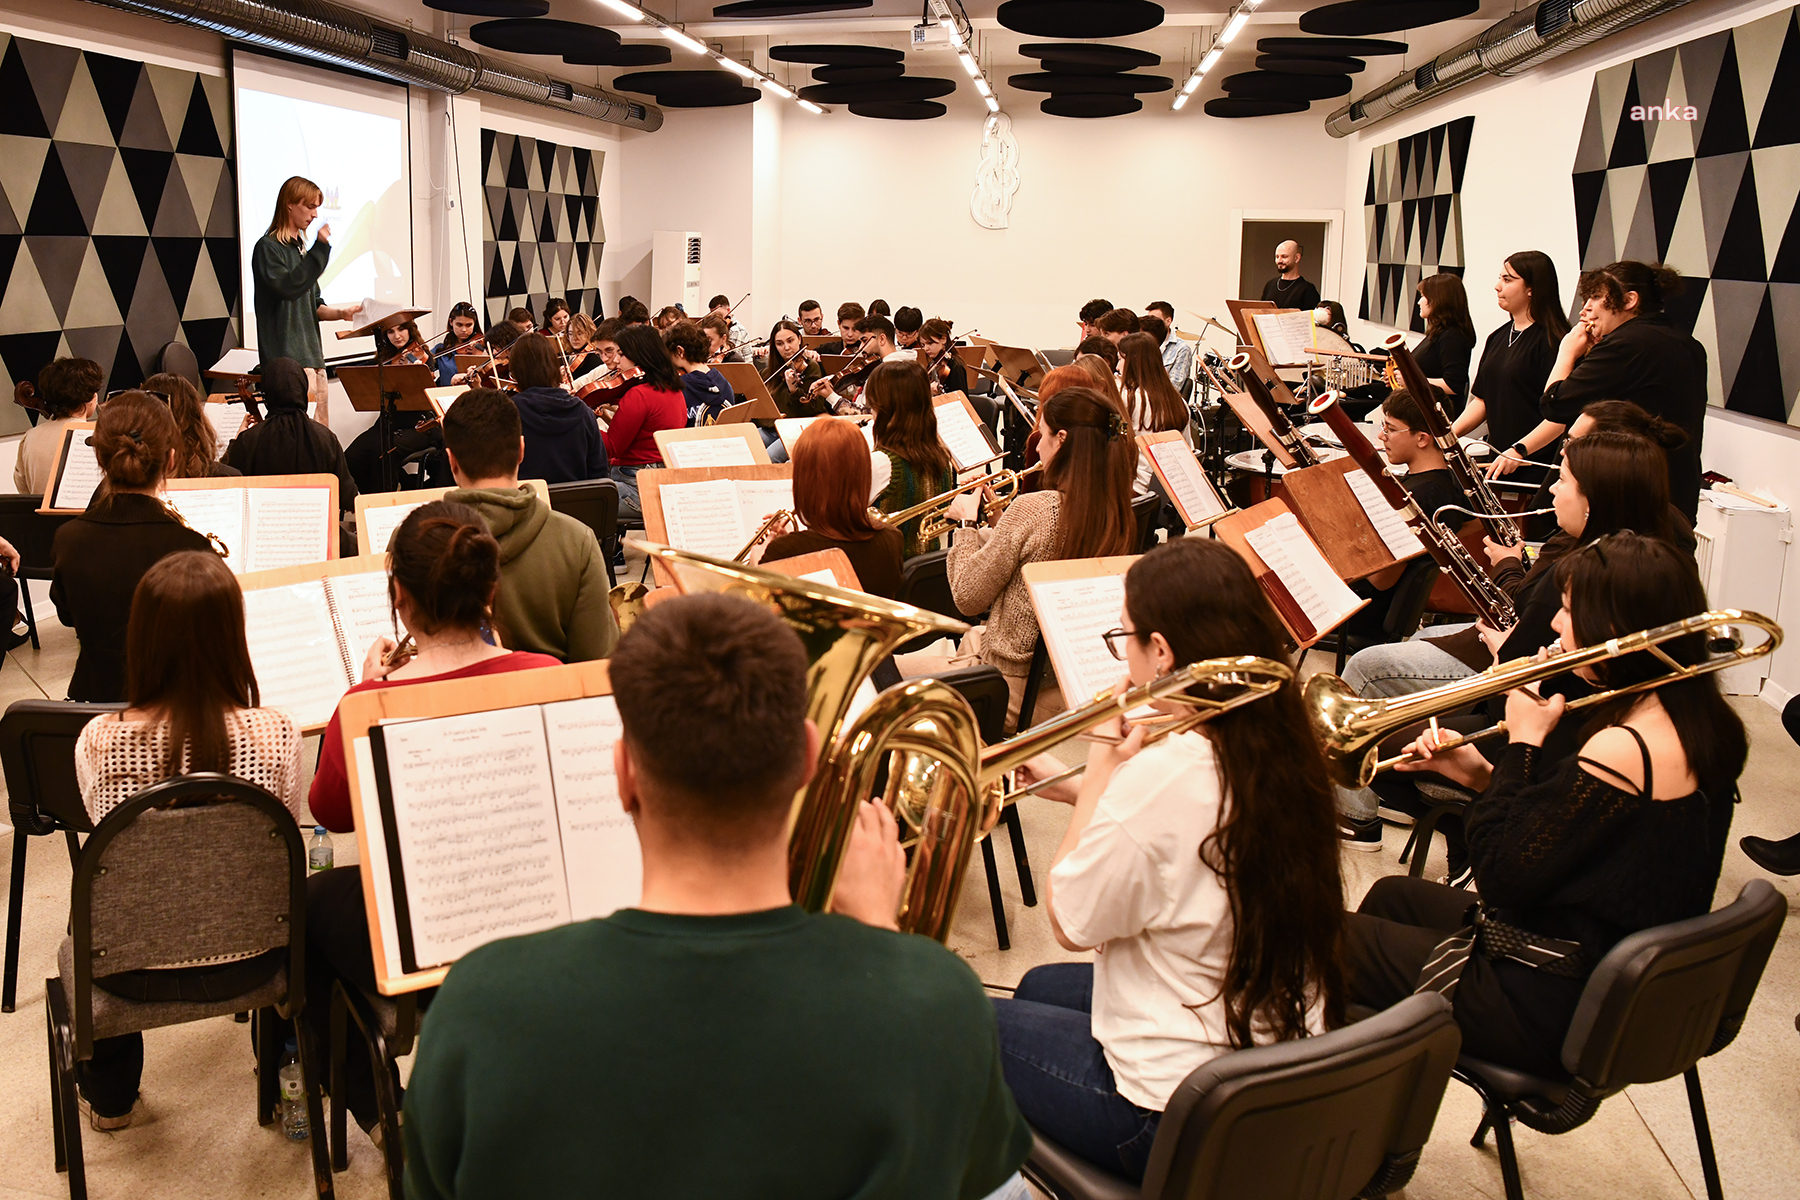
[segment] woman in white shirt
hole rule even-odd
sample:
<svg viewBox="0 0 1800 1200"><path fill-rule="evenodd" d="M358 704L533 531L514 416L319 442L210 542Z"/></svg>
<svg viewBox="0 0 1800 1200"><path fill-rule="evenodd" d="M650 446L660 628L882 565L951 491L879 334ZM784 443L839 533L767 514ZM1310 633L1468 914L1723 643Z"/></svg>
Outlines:
<svg viewBox="0 0 1800 1200"><path fill-rule="evenodd" d="M1269 696L1147 748L1140 728L1116 746L1095 742L1082 781L1048 788L1044 794L1075 806L1045 887L1053 933L1066 950L1097 950L1095 961L1044 965L1026 973L1011 1000L995 1000L1006 1078L1021 1112L1049 1138L1109 1171L1141 1181L1162 1111L1186 1075L1231 1049L1315 1034L1342 1023L1344 987L1341 947L1344 918L1334 806L1318 747L1307 726L1296 682ZM1105 636L1137 685L1194 661L1230 654L1256 654L1285 662L1285 632L1242 559L1219 541L1180 539L1149 551L1127 573L1121 627ZM1027 765L1026 776L1041 779L1064 768L1048 755Z"/></svg>
<svg viewBox="0 0 1800 1200"><path fill-rule="evenodd" d="M85 727L74 750L77 781L90 818L98 824L113 809L154 784L191 771L220 771L261 786L283 802L297 819L305 814L300 733L285 713L259 706L258 689L247 648L242 594L235 578L216 553L186 550L163 557L145 573L134 592L126 641L126 711L97 718ZM239 994L265 982L287 961L285 947L248 958L150 969L94 978L95 987L135 1000L176 1000ZM76 1064L78 1084L96 1130L115 1130L129 1125L144 1062L141 1033L95 1040L93 1059Z"/></svg>
<svg viewBox="0 0 1800 1200"><path fill-rule="evenodd" d="M1179 393L1171 383L1157 344L1150 335L1137 332L1120 340L1119 391L1135 433L1141 434L1178 430L1191 451L1193 444L1190 411ZM1147 453L1141 451L1135 485L1141 492L1152 487L1153 472Z"/></svg>

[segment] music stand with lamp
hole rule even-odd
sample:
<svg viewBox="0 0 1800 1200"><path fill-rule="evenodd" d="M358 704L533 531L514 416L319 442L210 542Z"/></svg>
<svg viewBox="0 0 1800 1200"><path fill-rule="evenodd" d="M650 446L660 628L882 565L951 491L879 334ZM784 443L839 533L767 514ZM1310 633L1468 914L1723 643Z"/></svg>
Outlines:
<svg viewBox="0 0 1800 1200"><path fill-rule="evenodd" d="M337 374L355 411L377 413L383 489L388 491L397 490L399 465L393 461L395 431L392 414L399 412L436 412L425 390L436 385L437 373L433 366L414 363L386 364L379 352L379 342L388 330L430 315L430 309L400 308L353 330L339 331L336 335L339 340L369 335L377 339L378 351L374 365L339 367Z"/></svg>

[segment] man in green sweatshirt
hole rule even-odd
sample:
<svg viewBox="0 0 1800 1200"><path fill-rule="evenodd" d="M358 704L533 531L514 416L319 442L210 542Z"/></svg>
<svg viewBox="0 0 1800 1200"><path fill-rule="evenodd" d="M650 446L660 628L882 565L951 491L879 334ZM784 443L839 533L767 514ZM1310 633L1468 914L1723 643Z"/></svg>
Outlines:
<svg viewBox="0 0 1800 1200"><path fill-rule="evenodd" d="M569 663L609 657L619 635L608 600L609 581L598 540L585 524L551 509L531 486L521 486L518 475L524 445L518 409L506 395L493 389L472 389L456 399L442 421L446 450L457 487L445 499L472 506L482 515L500 546L501 583L494 610L508 648L551 654Z"/></svg>

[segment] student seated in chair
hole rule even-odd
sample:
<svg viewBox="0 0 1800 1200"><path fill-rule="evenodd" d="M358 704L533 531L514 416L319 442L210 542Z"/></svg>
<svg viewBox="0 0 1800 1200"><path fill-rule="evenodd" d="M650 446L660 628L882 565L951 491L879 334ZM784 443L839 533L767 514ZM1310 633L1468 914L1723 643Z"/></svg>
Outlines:
<svg viewBox="0 0 1800 1200"><path fill-rule="evenodd" d="M512 395L521 420L525 441L524 475L551 483L575 482L607 477L608 454L592 411L562 386L561 359L549 340L538 334L526 334L512 344L509 367L520 390Z"/></svg>
<svg viewBox="0 0 1800 1200"><path fill-rule="evenodd" d="M23 495L41 495L49 488L62 448L64 430L72 421L93 418L99 403L99 391L106 381L98 363L82 358L58 358L39 371L35 393L47 416L26 431L18 448L14 474L15 491Z"/></svg>
<svg viewBox="0 0 1800 1200"><path fill-rule="evenodd" d="M261 387L265 413L263 421L243 429L226 450L225 463L247 476L325 473L339 476L339 511L353 511L358 490L349 469L342 446L330 429L307 415L308 394L306 373L293 359L279 358L262 363Z"/></svg>
<svg viewBox="0 0 1800 1200"><path fill-rule="evenodd" d="M498 542L502 586L494 601L494 615L512 647L552 655L567 662L606 658L619 636L608 598L609 580L595 532L570 516L553 511L532 486L519 484L519 469L524 443L518 411L509 397L493 389L473 389L456 398L442 421L446 452L457 486L445 499L475 509Z"/></svg>
<svg viewBox="0 0 1800 1200"><path fill-rule="evenodd" d="M894 930L905 867L892 816L871 802L861 805L828 915L804 912L789 899L787 822L794 793L811 775L820 735L805 715L807 661L798 635L758 605L732 595L683 595L647 611L622 638L610 671L624 734L612 752L622 804L637 826L644 870L640 904L607 917L486 944L453 966L425 1020L404 1104L408 1194L418 1200L492 1195L781 1197L785 1200L979 1198L1009 1187L1031 1141L1003 1080L992 1010L975 975L941 944Z"/></svg>

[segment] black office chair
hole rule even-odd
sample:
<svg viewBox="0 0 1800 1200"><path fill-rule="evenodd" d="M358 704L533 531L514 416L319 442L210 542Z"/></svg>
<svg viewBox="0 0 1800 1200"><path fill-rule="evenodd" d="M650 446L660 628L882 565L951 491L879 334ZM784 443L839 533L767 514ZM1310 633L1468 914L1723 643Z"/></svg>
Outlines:
<svg viewBox="0 0 1800 1200"><path fill-rule="evenodd" d="M959 612L947 579L947 550L935 550L908 558L903 564L900 588L896 598L900 602L974 624L981 620L981 613L972 616ZM893 653L899 654L915 652L941 639L942 634L925 634L901 644Z"/></svg>
<svg viewBox="0 0 1800 1200"><path fill-rule="evenodd" d="M610 478L551 484L548 489L552 511L563 513L587 525L595 534L600 544L607 571L610 586L616 585L617 580L612 560L617 546L619 494L616 484Z"/></svg>
<svg viewBox="0 0 1800 1200"><path fill-rule="evenodd" d="M37 700L21 700L9 705L0 721L0 766L4 773L14 834L3 983L0 987L0 1011L11 1013L15 1007L27 847L32 837L64 832L72 864L78 861L81 847L79 835L93 831L74 771L74 749L83 727L97 715L124 710L125 704Z"/></svg>
<svg viewBox="0 0 1800 1200"><path fill-rule="evenodd" d="M53 574L55 533L66 523L74 518L73 514L44 514L36 511L42 502L42 496L0 495L0 536L11 542L20 555L19 580L19 602L27 623L33 649L41 649L28 580L50 581Z"/></svg>
<svg viewBox="0 0 1800 1200"><path fill-rule="evenodd" d="M1684 1076L1709 1199L1721 1200L1722 1190L1697 1069L1698 1060L1724 1049L1736 1037L1788 911L1785 898L1764 879L1749 882L1731 905L1704 916L1640 931L1617 943L1590 975L1563 1045L1561 1062L1572 1078L1556 1081L1464 1056L1458 1061L1454 1075L1481 1095L1485 1112L1471 1144L1479 1148L1493 1129L1507 1200L1524 1200L1509 1120L1515 1118L1538 1133L1561 1134L1587 1123L1604 1099L1630 1085Z"/></svg>
<svg viewBox="0 0 1800 1200"><path fill-rule="evenodd" d="M1156 520L1164 502L1162 495L1154 491L1133 497L1132 506L1136 527L1136 553L1145 553L1155 545Z"/></svg>
<svg viewBox="0 0 1800 1200"><path fill-rule="evenodd" d="M1191 1072L1174 1093L1159 1125L1141 1188L1087 1162L1037 1133L1022 1174L1055 1200L1338 1200L1391 1194L1409 1182L1432 1127L1462 1040L1447 1000L1435 994L1414 995L1382 1013L1324 1035L1223 1054Z"/></svg>

